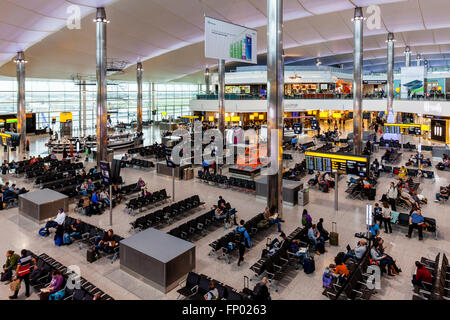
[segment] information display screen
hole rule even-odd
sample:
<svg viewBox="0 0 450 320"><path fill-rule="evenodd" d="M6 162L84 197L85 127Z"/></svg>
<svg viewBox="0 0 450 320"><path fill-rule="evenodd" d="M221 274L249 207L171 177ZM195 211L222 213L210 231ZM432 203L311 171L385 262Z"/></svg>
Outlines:
<svg viewBox="0 0 450 320"><path fill-rule="evenodd" d="M318 130L319 128L319 121L317 120L311 120L311 129L314 130Z"/></svg>
<svg viewBox="0 0 450 320"><path fill-rule="evenodd" d="M325 172L336 172L342 174L350 174L359 176L363 177L368 175L369 171L369 158L366 156L360 156L344 154L316 152L306 152L306 163L307 169L316 171Z"/></svg>
<svg viewBox="0 0 450 320"><path fill-rule="evenodd" d="M399 134L420 135L422 134L422 125L418 124L401 124L388 123L384 124L384 132L386 133Z"/></svg>
<svg viewBox="0 0 450 320"><path fill-rule="evenodd" d="M111 173L110 166L109 162L100 161L100 168L102 176L103 182L106 184L110 184L111 182Z"/></svg>
<svg viewBox="0 0 450 320"><path fill-rule="evenodd" d="M295 134L301 134L302 132L303 127L301 123L294 123L293 125L293 129Z"/></svg>

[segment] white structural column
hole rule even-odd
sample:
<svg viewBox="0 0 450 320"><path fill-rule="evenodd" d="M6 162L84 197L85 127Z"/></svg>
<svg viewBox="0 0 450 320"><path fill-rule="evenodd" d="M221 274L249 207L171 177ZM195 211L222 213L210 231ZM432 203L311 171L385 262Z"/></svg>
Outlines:
<svg viewBox="0 0 450 320"><path fill-rule="evenodd" d="M218 65L218 97L219 111L218 128L222 135L222 137L225 137L225 60L221 59L220 58Z"/></svg>
<svg viewBox="0 0 450 320"><path fill-rule="evenodd" d="M418 53L416 57L416 65L419 66L421 65L421 60L422 58L420 53Z"/></svg>
<svg viewBox="0 0 450 320"><path fill-rule="evenodd" d="M83 113L83 137L86 137L86 130L87 112L86 110L87 106L87 95L86 86L86 82L84 79L82 82L82 95Z"/></svg>
<svg viewBox="0 0 450 320"><path fill-rule="evenodd" d="M137 66L137 132L143 133L142 132L143 126L142 122L143 116L143 109L142 104L143 98L142 100L143 95L142 90L142 76L143 70L142 63L138 61Z"/></svg>
<svg viewBox="0 0 450 320"><path fill-rule="evenodd" d="M107 56L106 33L107 29L106 26L108 22L106 18L105 9L102 7L97 9L96 19L94 20L96 23L96 55L97 65L96 69L97 87L97 125L96 129L97 137L97 164L99 167L101 161L106 161L107 155Z"/></svg>
<svg viewBox="0 0 450 320"><path fill-rule="evenodd" d="M210 94L210 70L211 69L207 68L205 70L205 80L206 90L206 94Z"/></svg>
<svg viewBox="0 0 450 320"><path fill-rule="evenodd" d="M17 77L18 90L17 103L17 132L20 136L19 153L24 153L26 150L26 118L25 95L25 64L28 62L25 60L24 51L19 51L14 62L16 63Z"/></svg>
<svg viewBox="0 0 450 320"><path fill-rule="evenodd" d="M405 65L406 67L410 67L411 65L411 51L409 46L406 46L405 49Z"/></svg>
<svg viewBox="0 0 450 320"><path fill-rule="evenodd" d="M393 106L394 94L394 69L393 71L394 65L394 45L395 41L393 33L388 33L387 42L387 123L393 123L395 122Z"/></svg>
<svg viewBox="0 0 450 320"><path fill-rule="evenodd" d="M355 8L353 21L354 25L354 57L353 80L353 123L354 145L354 153L359 155L362 154L363 141L362 122L363 121L362 116L362 77L363 55L363 25L364 19L361 7Z"/></svg>
<svg viewBox="0 0 450 320"><path fill-rule="evenodd" d="M267 198L267 206L274 209L278 214L282 218L282 172L283 168L282 163L282 149L283 111L284 83L283 48L283 0L267 0L267 16L268 20L267 27L267 85L268 103L267 116L268 136L267 155L270 166L268 177Z"/></svg>

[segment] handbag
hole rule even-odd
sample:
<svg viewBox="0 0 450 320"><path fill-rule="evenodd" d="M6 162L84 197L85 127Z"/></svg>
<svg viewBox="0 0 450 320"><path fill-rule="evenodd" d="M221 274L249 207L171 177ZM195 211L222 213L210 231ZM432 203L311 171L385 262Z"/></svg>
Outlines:
<svg viewBox="0 0 450 320"><path fill-rule="evenodd" d="M12 292L20 290L21 282L18 278L17 280L15 280L10 283L10 288Z"/></svg>

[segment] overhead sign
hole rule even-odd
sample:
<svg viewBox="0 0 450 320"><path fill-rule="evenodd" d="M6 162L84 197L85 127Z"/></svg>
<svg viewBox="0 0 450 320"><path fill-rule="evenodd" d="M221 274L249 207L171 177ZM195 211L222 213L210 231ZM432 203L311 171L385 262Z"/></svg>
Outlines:
<svg viewBox="0 0 450 320"><path fill-rule="evenodd" d="M342 174L351 174L359 176L367 176L369 172L369 156L350 155L346 155L334 153L318 152L305 152L307 169L316 171L327 172L336 172Z"/></svg>
<svg viewBox="0 0 450 320"><path fill-rule="evenodd" d="M232 61L236 61L257 64L257 30L252 29L205 16L205 58L222 59Z"/></svg>
<svg viewBox="0 0 450 320"><path fill-rule="evenodd" d="M71 122L73 118L72 113L68 112L61 112L60 115L60 123L62 123Z"/></svg>
<svg viewBox="0 0 450 320"><path fill-rule="evenodd" d="M376 85L383 85L387 84L387 80L363 80L363 84Z"/></svg>

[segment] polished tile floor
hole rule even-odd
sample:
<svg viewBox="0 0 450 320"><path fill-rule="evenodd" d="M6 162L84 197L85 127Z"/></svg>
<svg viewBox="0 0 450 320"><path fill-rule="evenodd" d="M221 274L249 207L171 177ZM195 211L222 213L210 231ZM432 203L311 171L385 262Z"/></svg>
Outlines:
<svg viewBox="0 0 450 320"><path fill-rule="evenodd" d="M41 238L37 235L38 225L19 215L17 209L0 211L0 252L3 256L7 249L19 251L23 248L33 250L36 254L46 253L67 266L76 265L80 267L83 276L116 299L177 299L176 290L163 294L120 270L119 261L112 263L106 259L102 259L92 264L86 263L85 250L79 250L77 246L55 247L51 238ZM334 211L334 191L326 194L314 189L310 190L310 203L306 206L315 223L320 218L324 218L326 228L330 230L332 220L337 222L340 246L335 248L327 245L328 253L320 256L315 256L316 272L307 275L301 270L290 272L280 284L279 292L271 291L272 299L311 299L316 300L327 299L322 294L322 274L325 267L332 262L335 255L349 244L353 247L358 240L353 234L365 230L365 208L367 202L345 198L346 178L339 181L339 212ZM435 181L427 180L421 181L420 190L430 201L423 208L423 215L436 218L439 230L438 240L429 234L425 235L424 241L419 242L416 233L412 239L405 238L406 230L395 226L392 234L382 234L387 246L387 252L395 258L404 272L393 278L382 278L382 288L373 299L411 299L412 292L410 282L411 275L414 271L414 261L423 256L433 259L438 252L443 252L450 256L450 217L448 204L438 204L433 201L435 193L439 190L439 186L450 183L450 173L437 171ZM210 276L240 290L243 288L243 277L252 275L249 267L259 259L267 237L273 238L279 236L275 229L254 240L254 247L246 253L244 262L239 268L233 259L231 265L208 254L210 250L208 244L229 231L219 227L203 238L195 242L197 261L196 271ZM198 193L202 201L206 202L205 207L186 218L160 230L167 231L191 218L206 212L216 202L220 194L238 210L238 218L247 219L263 211L266 202L256 199L254 195L207 185L196 180L176 181L176 201ZM121 171L126 183L133 183L142 176L149 186L151 191L164 188L171 194L171 179L157 175L155 171L148 171L126 168ZM124 203L113 209L113 230L124 237L130 236L130 222L150 211L132 217L126 213ZM281 227L288 234L300 225L302 207L291 207L285 206L282 213L285 223ZM109 211L100 216L82 217L83 220L103 228L109 228ZM44 138L30 137L32 155L46 151ZM382 176L379 180L376 199L379 200L387 188L388 183L396 178ZM23 179L8 175L0 177L0 182L11 181L19 186L34 187L25 183ZM159 130L145 129L146 144L159 136ZM9 286L0 285L0 299L6 299L10 295ZM291 167L303 159L304 155L294 154L294 161L285 163L285 167ZM406 151L401 163L405 162L410 155ZM75 217L72 203L68 214ZM38 299L37 293L33 293L29 299ZM22 288L19 299L24 299L24 292ZM305 177L302 182L308 181L309 177ZM381 150L376 156L381 157ZM91 161L87 166L94 166Z"/></svg>

